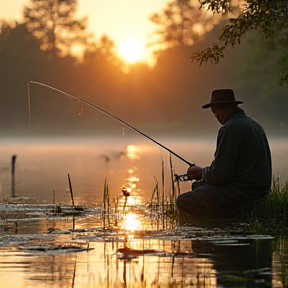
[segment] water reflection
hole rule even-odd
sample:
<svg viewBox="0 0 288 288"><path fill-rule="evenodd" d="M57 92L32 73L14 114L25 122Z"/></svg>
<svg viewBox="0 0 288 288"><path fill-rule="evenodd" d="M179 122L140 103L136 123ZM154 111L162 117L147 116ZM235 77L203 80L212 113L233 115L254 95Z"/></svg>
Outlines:
<svg viewBox="0 0 288 288"><path fill-rule="evenodd" d="M271 253L271 241L267 240L242 242L237 245L218 245L208 240L183 240L179 241L155 239L151 240L143 239L136 239L132 237L128 240L130 248L125 250L127 243L115 242L90 242L90 246L93 250L75 253L52 254L40 252L36 253L8 252L0 254L0 267L1 275L0 282L1 288L5 288L10 286L17 287L107 287L198 287L272 287L272 277L280 279L278 274L273 275L271 269L272 262ZM123 253L130 250L129 254ZM19 286L15 286L18 282Z"/></svg>
<svg viewBox="0 0 288 288"><path fill-rule="evenodd" d="M137 146L135 145L127 145L126 149L127 151L127 157L132 160L139 160L140 158L140 157L137 151ZM139 145L138 148L139 150Z"/></svg>
<svg viewBox="0 0 288 288"><path fill-rule="evenodd" d="M20 229L16 236L11 229L0 237L0 274L5 276L0 278L0 288L8 288L15 279L15 283L20 283L20 287L126 287L205 287L271 287L272 276L276 278L285 266L280 259L278 255L285 255L285 241L280 242L279 251L272 252L272 238L259 235L243 236L239 235L231 236L220 231L189 227L180 227L176 229L154 229L145 222L146 217L140 221L141 217L137 216L128 210L123 215L123 222L119 229L103 229L101 219L101 211L95 214L90 214L88 209L87 215L68 217L43 217L35 222L35 218L25 219L25 230ZM275 266L275 276L271 273ZM8 280L7 274L14 277ZM24 210L29 211L26 205Z"/></svg>
<svg viewBox="0 0 288 288"><path fill-rule="evenodd" d="M124 214L123 220L121 225L120 226L121 229L123 230L130 231L141 230L142 228L141 219L140 221L139 214L131 213L127 213L129 214Z"/></svg>
<svg viewBox="0 0 288 288"><path fill-rule="evenodd" d="M162 210L148 211L146 203L151 197L155 184L155 178L161 180L161 160L165 161L165 188L169 192L171 184L168 166L168 155L157 149L138 143L131 145L114 144L109 147L105 144L89 145L30 145L28 149L20 145L1 147L0 199L5 199L11 192L10 157L17 154L17 164L15 168L15 193L19 196L29 196L28 201L38 202L31 211L28 204L20 211L19 204L16 212L0 205L0 288L17 287L73 287L77 288L88 287L158 287L228 287L285 287L288 281L286 268L288 251L287 238L273 240L244 237L240 235L226 237L211 231L194 230L190 231L176 229L163 215ZM211 160L214 142L206 145L190 142L179 145L184 157L191 158L191 151L203 151L193 157L198 164L205 163ZM84 214L75 215L56 215L52 214L53 202L60 203L64 211L71 203L67 173L72 177L75 204L84 206ZM106 177L110 193L109 220L103 225L102 201L103 197L103 185ZM186 165L175 160L174 165L177 173L186 171ZM279 153L288 150L282 144ZM71 248L80 247L76 252ZM191 187L186 188L180 187L184 191ZM278 168L285 172L282 166Z"/></svg>

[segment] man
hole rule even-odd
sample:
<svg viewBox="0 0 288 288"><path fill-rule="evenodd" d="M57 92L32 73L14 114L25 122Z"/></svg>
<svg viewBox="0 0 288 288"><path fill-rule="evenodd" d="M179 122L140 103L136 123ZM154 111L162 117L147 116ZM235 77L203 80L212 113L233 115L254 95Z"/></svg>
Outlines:
<svg viewBox="0 0 288 288"><path fill-rule="evenodd" d="M230 89L221 89L212 91L210 103L206 104L201 108L205 109L211 107L211 111L222 126L219 130L217 138L217 145L213 160L210 166L203 168L196 165L188 168L187 173L188 180L198 180L192 184L192 191L179 195L176 201L177 209L197 218L212 217L216 218L229 217L229 213L236 207L246 202L264 198L269 192L271 185L272 170L271 165L271 155L269 146L266 135L261 125L245 114L244 110L240 109L238 105L244 102L235 100L234 91Z"/></svg>

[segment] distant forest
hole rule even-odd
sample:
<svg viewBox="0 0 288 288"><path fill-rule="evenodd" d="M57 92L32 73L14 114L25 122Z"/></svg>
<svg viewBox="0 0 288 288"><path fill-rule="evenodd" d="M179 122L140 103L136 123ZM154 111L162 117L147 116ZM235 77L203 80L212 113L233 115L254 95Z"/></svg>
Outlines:
<svg viewBox="0 0 288 288"><path fill-rule="evenodd" d="M278 83L278 75L276 53L268 44L264 44L258 36L250 34L240 46L229 50L219 65L200 65L191 62L189 58L192 53L210 45L219 35L219 25L191 46L180 45L160 51L157 55L157 61L154 68L142 63L132 65L129 69L125 69L124 64L102 46L85 54L83 59L79 61L70 55L59 55L53 52L40 49L41 42L32 35L24 24L8 25L3 23L0 34L0 128L2 136L26 136L28 132L34 135L57 136L66 135L77 136L86 135L91 136L101 133L109 134L120 133L123 126L102 113L51 89L34 84L30 84L31 108L30 117L28 111L28 81L41 82L81 98L119 118L150 135L198 136L217 131L219 127L211 112L200 108L210 100L211 91L218 88L233 88L237 98L244 101L243 109L262 124L270 135L288 136L288 89Z"/></svg>

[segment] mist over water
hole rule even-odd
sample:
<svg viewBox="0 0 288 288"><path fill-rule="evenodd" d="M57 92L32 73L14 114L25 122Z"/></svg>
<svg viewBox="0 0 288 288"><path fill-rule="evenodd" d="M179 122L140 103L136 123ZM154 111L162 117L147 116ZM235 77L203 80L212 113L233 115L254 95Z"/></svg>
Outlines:
<svg viewBox="0 0 288 288"><path fill-rule="evenodd" d="M150 199L152 193L157 181L162 186L161 172L162 160L164 164L164 188L166 192L171 191L170 153L151 141L142 137L127 137L123 134L115 137L83 138L79 139L65 138L29 138L25 140L1 139L0 160L0 199L4 199L11 195L11 160L13 155L17 155L15 170L15 190L16 196L35 196L37 201L52 203L53 190L55 194L55 202L61 202L70 203L70 196L68 180L68 174L70 175L74 194L75 202L80 205L101 203L102 199L105 179L107 179L111 197L121 196L123 187L128 187L133 181L133 192ZM201 138L162 138L157 141L191 163L195 163L201 166L208 166L212 160L215 148L215 139ZM281 184L288 180L288 139L270 139L273 165L273 175L280 177ZM186 163L172 155L171 157L175 174L184 174L188 168ZM181 183L181 192L189 191L192 182Z"/></svg>
<svg viewBox="0 0 288 288"><path fill-rule="evenodd" d="M201 230L193 230L193 238L187 238L185 226L182 241L177 228L177 236L157 230L158 238L149 237L140 239L130 231L126 231L128 242L124 242L114 234L106 241L102 241L108 235L96 229L99 218L92 217L72 219L68 217L46 217L35 220L35 216L29 221L18 222L17 231L2 237L2 249L0 255L0 286L7 287L54 287L59 284L59 287L103 287L104 280L111 284L109 287L124 287L123 283L133 283L129 287L135 287L134 282L138 284L142 277L150 288L157 279L161 283L172 283L177 278L181 283L195 283L199 280L204 286L215 287L221 282L221 273L229 276L253 270L252 283L271 283L271 277L275 282L280 276L287 262L287 240L281 242L281 250L272 251L271 237L250 239L244 237L228 239L226 234L222 237L216 233L213 237L210 227L207 235ZM15 195L21 197L29 196L28 202L34 199L40 203L52 203L54 189L57 203L71 203L67 173L71 177L74 195L75 204L91 207L102 203L105 177L109 187L112 202L115 197L122 195L122 186L131 187L133 193L142 196L149 201L157 180L161 188L161 168L163 160L165 173L165 193L171 189L171 175L169 163L169 152L143 137L128 137L121 135L115 137L81 138L27 138L27 140L0 139L0 203L11 195L11 160L13 155L17 155L15 171ZM215 139L193 138L158 138L159 142L185 159L200 166L209 165L213 157L215 146ZM273 160L274 174L280 175L282 182L288 179L287 159L288 155L288 139L270 139ZM54 246L66 243L84 245L88 241L91 251L63 253L49 250L52 241ZM142 255L132 259L120 258L116 250L126 244L129 248L141 250L146 249L155 249L156 253L151 255ZM172 156L173 166L176 174L185 173L188 165L176 157ZM9 250L3 243L16 241L21 248L19 251ZM181 192L190 190L191 182L181 182ZM25 205L13 205L14 209L22 206L25 210ZM28 252L22 249L27 244ZM4 209L9 205L2 202ZM52 227L56 234L50 233ZM42 252L43 247L49 248Z"/></svg>

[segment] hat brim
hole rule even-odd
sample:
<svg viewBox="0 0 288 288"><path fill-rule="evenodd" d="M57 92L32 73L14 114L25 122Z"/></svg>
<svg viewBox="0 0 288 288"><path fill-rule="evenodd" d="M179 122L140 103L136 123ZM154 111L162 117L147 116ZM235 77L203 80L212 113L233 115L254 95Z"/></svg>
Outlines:
<svg viewBox="0 0 288 288"><path fill-rule="evenodd" d="M242 104L243 102L244 101L240 101L236 100L238 101L217 101L206 104L201 107L204 109L214 106L216 104L222 104L229 103Z"/></svg>

